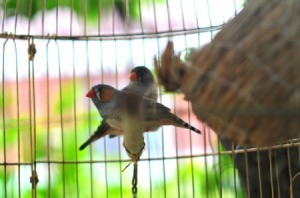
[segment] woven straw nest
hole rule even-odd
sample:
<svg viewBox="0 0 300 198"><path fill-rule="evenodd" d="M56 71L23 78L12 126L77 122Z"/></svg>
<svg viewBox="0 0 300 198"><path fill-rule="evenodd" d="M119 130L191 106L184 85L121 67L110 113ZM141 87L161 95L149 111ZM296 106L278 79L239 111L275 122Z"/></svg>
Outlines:
<svg viewBox="0 0 300 198"><path fill-rule="evenodd" d="M220 135L231 140L235 143L246 146L254 145L259 146L267 146L293 138L299 137L300 131L300 30L300 2L295 0L261 0L257 1L250 1L240 13L228 23L224 27L211 42L200 49L193 50L186 61L180 60L179 55L174 55L173 43L169 42L159 61L155 59L155 63L159 81L167 91L174 91L179 90L185 94L187 100L191 101L193 110L200 120L204 121Z"/></svg>

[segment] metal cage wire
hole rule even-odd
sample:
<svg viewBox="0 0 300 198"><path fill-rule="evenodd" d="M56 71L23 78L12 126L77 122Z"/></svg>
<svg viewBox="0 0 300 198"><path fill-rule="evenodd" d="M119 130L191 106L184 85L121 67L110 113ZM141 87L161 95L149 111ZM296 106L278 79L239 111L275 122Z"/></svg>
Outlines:
<svg viewBox="0 0 300 198"><path fill-rule="evenodd" d="M182 1L178 0L126 1L58 1L53 5L45 0L39 2L28 0L26 6L22 0L1 0L2 31L0 35L2 72L1 77L1 111L2 115L0 135L3 139L0 144L0 195L4 197L96 197L100 196L113 197L131 197L131 171L120 172L129 161L122 145L122 137L111 139L106 136L83 151L77 150L82 142L92 134L100 122L100 118L95 109L83 94L94 84L101 82L121 88L127 84L126 74L132 66L143 65L153 69L153 55L161 54L168 39L173 40L177 51L182 51L191 47L199 47L210 41L226 21L238 13L242 6L242 1L234 0L220 1L196 0ZM264 197L264 188L271 188L271 195L280 197L282 192L280 174L282 167L275 155L280 155L278 151L287 153L289 181L292 182L296 170L291 167L295 160L299 163L300 156L298 140L268 148L239 148L230 143L220 141L215 133L205 124L195 118L188 103L184 102L181 95L165 95L161 89L159 101L168 106L177 114L203 131L201 136L185 130L172 127L163 127L158 132L146 134L146 148L139 163L138 196L143 197L168 197L172 196L183 197L255 197L252 191L257 190L257 196ZM253 186L252 174L257 174L258 190ZM240 182L239 175L244 176L236 170L244 166L245 177ZM250 161L255 157L257 169L253 170ZM265 186L265 174L270 178L270 186ZM28 53L34 59L28 60Z"/></svg>

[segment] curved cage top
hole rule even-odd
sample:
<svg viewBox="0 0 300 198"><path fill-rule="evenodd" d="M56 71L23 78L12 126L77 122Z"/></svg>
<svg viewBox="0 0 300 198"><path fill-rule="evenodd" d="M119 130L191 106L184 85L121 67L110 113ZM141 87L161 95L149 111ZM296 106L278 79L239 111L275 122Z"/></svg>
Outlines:
<svg viewBox="0 0 300 198"><path fill-rule="evenodd" d="M1 30L2 34L10 34L21 37L32 36L39 38L48 38L51 36L56 38L67 39L70 37L73 39L98 39L101 35L101 39L120 39L167 36L172 36L190 34L211 31L220 29L223 23L232 17L241 9L243 1L239 0L214 1L200 0L189 0L185 1L175 0L170 1L166 0L149 0L145 1L137 0L118 0L114 1L108 0L77 1L71 0L49 1L17 0L2 0L0 12Z"/></svg>

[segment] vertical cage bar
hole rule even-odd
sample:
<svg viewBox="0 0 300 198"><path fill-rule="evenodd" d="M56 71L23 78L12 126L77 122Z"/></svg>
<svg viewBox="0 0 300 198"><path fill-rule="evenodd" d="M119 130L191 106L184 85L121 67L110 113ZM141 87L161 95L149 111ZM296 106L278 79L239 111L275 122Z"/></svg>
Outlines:
<svg viewBox="0 0 300 198"><path fill-rule="evenodd" d="M65 178L65 158L64 141L64 133L63 114L62 97L62 85L61 74L60 53L60 49L58 44L56 40L55 39L55 43L57 48L58 66L59 88L59 93L60 107L59 105L60 111L60 123L61 133L61 137L62 145L61 143L62 151L62 163L63 187L63 197L66 197L65 186L66 185Z"/></svg>
<svg viewBox="0 0 300 198"><path fill-rule="evenodd" d="M183 30L186 30L186 27L185 22L183 9L182 0L179 0L180 4L181 14L181 20L183 28ZM185 36L186 38L186 34L184 34Z"/></svg>
<svg viewBox="0 0 300 198"><path fill-rule="evenodd" d="M115 0L112 0L112 34L115 35Z"/></svg>
<svg viewBox="0 0 300 198"><path fill-rule="evenodd" d="M72 42L72 63L73 67L72 76L73 89L74 91L73 100L74 104L73 108L74 114L74 122L75 140L75 151L76 169L76 190L77 198L81 197L80 196L79 185L79 174L78 155L78 138L77 119L77 108L76 103L77 105L76 94L77 94L76 87L76 80L75 63L74 56L75 58L74 46L75 44L73 40ZM70 0L70 28L69 33L71 37L73 34L73 0Z"/></svg>
<svg viewBox="0 0 300 198"><path fill-rule="evenodd" d="M235 198L237 198L237 189L236 174L236 164L235 160L236 160L234 152L234 145L235 144L231 143L231 152L232 150L231 156L233 164L234 183L234 188Z"/></svg>
<svg viewBox="0 0 300 198"><path fill-rule="evenodd" d="M17 34L17 31L16 33L17 29L17 25L19 12L20 2L20 0L17 0L16 4L15 17L14 33L15 34Z"/></svg>
<svg viewBox="0 0 300 198"><path fill-rule="evenodd" d="M75 145L76 169L76 187L77 197L79 197L79 180L78 163L78 137L77 120L77 110L76 103L77 105L76 94L76 77L75 68L75 64L74 55L75 57L74 48L74 41L72 41L72 63L73 67L72 80L74 93L73 96L74 107L73 105L74 117L74 123L75 141Z"/></svg>
<svg viewBox="0 0 300 198"><path fill-rule="evenodd" d="M194 166L193 151L193 145L192 136L192 132L193 131L189 130L189 134L190 148L190 161L191 165L192 179L191 177L192 183L192 192L194 198L195 196L195 185L194 170ZM191 115L190 106L190 102L188 102L188 122L191 123Z"/></svg>
<svg viewBox="0 0 300 198"><path fill-rule="evenodd" d="M42 0L42 34L44 37L44 31L45 31L44 27L45 21L45 16L46 4L46 0Z"/></svg>
<svg viewBox="0 0 300 198"><path fill-rule="evenodd" d="M6 16L6 7L7 1L5 0L4 1L2 5L3 5L3 11L2 26L2 33L4 33L4 29Z"/></svg>
<svg viewBox="0 0 300 198"><path fill-rule="evenodd" d="M300 146L297 146L298 150L297 148L298 156L298 164L300 167ZM300 141L299 137L297 140L298 144Z"/></svg>
<svg viewBox="0 0 300 198"><path fill-rule="evenodd" d="M231 155L233 166L233 178L234 190L234 194L236 198L237 196L237 187L236 176L237 178L236 174L237 170L236 172L236 157L234 157L238 154L234 154L235 147L233 143L231 143L231 147L232 155Z"/></svg>
<svg viewBox="0 0 300 198"><path fill-rule="evenodd" d="M49 56L48 58L49 51L49 47L50 39L49 39L46 45L46 87L47 105L47 153L48 171L48 198L52 197L51 196L51 177L50 160L50 101L49 84Z"/></svg>
<svg viewBox="0 0 300 198"><path fill-rule="evenodd" d="M272 151L270 147L269 146L268 153L269 162L270 170L270 175L271 189L272 198L274 198L274 193L273 178L273 171L272 156Z"/></svg>
<svg viewBox="0 0 300 198"><path fill-rule="evenodd" d="M291 163L291 155L290 157L291 153L290 154L291 151L289 147L285 150L287 150L287 154L288 166L289 180L289 184L293 183L292 182L292 179L293 175L292 177Z"/></svg>
<svg viewBox="0 0 300 198"><path fill-rule="evenodd" d="M105 182L106 194L106 198L110 197L109 196L108 185L108 174L107 159L106 140L105 136L103 139L104 145L103 144L104 156L104 160L105 176ZM104 83L104 77L103 60L103 56L102 43L103 43L101 39L100 42L99 41L101 51L100 56L101 75L101 83Z"/></svg>
<svg viewBox="0 0 300 198"><path fill-rule="evenodd" d="M148 160L148 167L149 181L150 185L149 194L150 198L152 198L152 185L153 187L152 181L152 177L151 164L151 160ZM139 21L142 34L144 34L144 27L142 18L141 1L141 0L138 1L139 5L139 13L140 13L139 17ZM149 133L145 133L148 144L147 145L147 153L149 158L151 158L150 148L150 144ZM143 43L143 51L144 61L143 65L146 66L146 62L145 57L146 57L146 53L145 49L146 49L145 43L145 39L144 38L142 39Z"/></svg>
<svg viewBox="0 0 300 198"><path fill-rule="evenodd" d="M121 149L122 149L120 145L121 145L120 135L119 137L118 135L118 158L119 170L123 170L122 169L122 160ZM115 75L116 77L115 80L117 90L119 86L119 82L118 78L119 74L118 69L118 63L119 62L115 61ZM122 180L122 172L120 171L119 174L120 180L119 184L120 182L120 194L121 198L123 197L123 193ZM118 40L114 39L114 56L116 60L117 54L117 41Z"/></svg>
<svg viewBox="0 0 300 198"><path fill-rule="evenodd" d="M165 142L164 134L164 130L162 127L161 132L162 130L161 135L162 151L162 155L163 171L163 177L164 187L163 185L164 189L164 197L167 197L166 176L165 171L166 173L165 157L165 149L164 140ZM162 92L160 88L159 89L159 98L161 102L162 100Z"/></svg>
<svg viewBox="0 0 300 198"><path fill-rule="evenodd" d="M300 146L297 146L297 153L298 153L298 169L300 168ZM300 139L299 138L297 138L297 141L299 143ZM299 170L298 171L299 171Z"/></svg>
<svg viewBox="0 0 300 198"><path fill-rule="evenodd" d="M194 186L195 182L194 175L194 161L192 155L193 157L193 153L192 144L193 144L192 139L192 132L189 128L189 137L190 147L189 145L190 152L190 156L191 170L192 178L191 176L192 184L192 194L194 198L195 196L195 191ZM188 123L191 124L191 119L190 102L188 101L187 100L188 117ZM187 39L187 35L185 34L184 33L185 50L189 49L188 48ZM182 16L183 18L183 8L181 0L180 2L181 6ZM183 19L183 24L185 30L185 23Z"/></svg>
<svg viewBox="0 0 300 198"><path fill-rule="evenodd" d="M218 165L219 171L218 169L219 175L219 194L220 198L222 198L223 197L222 192L222 158L220 150L221 142L220 144L220 140L218 137L217 142L218 152L217 150L218 158Z"/></svg>
<svg viewBox="0 0 300 198"><path fill-rule="evenodd" d="M220 197L222 192L221 190L222 184L220 182L222 181L218 181L218 178L221 179L221 174L219 170L220 170L221 162L221 157L219 153L219 139L217 139L217 145L216 143L217 150L215 150L212 138L212 132L210 128L207 130L209 131L208 135L208 139L210 147L213 152L212 153L218 155L214 155L212 159L213 159L213 162L214 166L212 166L212 169L214 169L214 175L215 177L213 178L216 186L217 186Z"/></svg>
<svg viewBox="0 0 300 198"><path fill-rule="evenodd" d="M73 34L73 0L70 0L70 33L69 33L71 37Z"/></svg>
<svg viewBox="0 0 300 198"><path fill-rule="evenodd" d="M152 2L153 9L154 15L154 23L155 33L158 32L157 21L157 17L156 19L157 13L156 15L157 11L156 13L156 7L155 0L150 1ZM158 40L157 38L157 43L159 48Z"/></svg>
<svg viewBox="0 0 300 198"><path fill-rule="evenodd" d="M260 159L260 152L261 151L257 150L257 158L258 168L259 182L259 188L260 198L262 198L262 185L261 174Z"/></svg>
<svg viewBox="0 0 300 198"><path fill-rule="evenodd" d="M138 4L139 14L139 23L141 31L141 34L144 34L144 26L142 18L142 11L141 4L141 0L138 0ZM147 57L145 55L145 49L144 51L144 57ZM145 58L144 59L144 66L145 64ZM143 39L143 44L144 42L144 37Z"/></svg>
<svg viewBox="0 0 300 198"><path fill-rule="evenodd" d="M236 0L233 0L234 7L235 13L234 11L234 16L238 15L237 14Z"/></svg>
<svg viewBox="0 0 300 198"><path fill-rule="evenodd" d="M207 156L207 126L205 123L203 132L204 146L204 161L205 177L205 181L206 193L206 197L209 197L209 184L208 171ZM200 180L202 179L201 177Z"/></svg>
<svg viewBox="0 0 300 198"><path fill-rule="evenodd" d="M88 44L88 40L86 40L85 43L86 59L87 69L86 73L87 79L87 87L90 87L90 68L89 55ZM88 126L89 136L91 136L91 129L92 131L91 122L91 102L89 102L88 105ZM90 178L91 186L90 190L91 194L91 197L93 197L93 165L94 164L90 163ZM93 150L91 145L90 148L90 161L93 161Z"/></svg>
<svg viewBox="0 0 300 198"><path fill-rule="evenodd" d="M6 131L5 116L6 118L5 109L5 57L6 45L8 40L7 38L3 45L3 52L2 75L2 120L3 124L2 128L3 132L3 148L4 166L4 194L6 198L7 196L7 174L6 176L7 167L6 162L7 164L6 157Z"/></svg>
<svg viewBox="0 0 300 198"><path fill-rule="evenodd" d="M172 29L171 24L170 10L169 5L169 0L166 0L166 4L168 19L168 30L170 33ZM156 33L158 33L157 31Z"/></svg>
<svg viewBox="0 0 300 198"><path fill-rule="evenodd" d="M101 2L103 1L99 0L98 1L98 35L101 35Z"/></svg>
<svg viewBox="0 0 300 198"><path fill-rule="evenodd" d="M249 178L249 169L248 156L248 152L246 148L245 151L245 156L246 170L246 176L247 174L246 179L247 185L246 183L247 189L247 194L249 198L251 194L250 193L250 187L251 189Z"/></svg>
<svg viewBox="0 0 300 198"><path fill-rule="evenodd" d="M278 162L279 158L278 160L277 155L278 152L276 151L274 152L275 160L275 169L276 173L277 187L278 198L282 197L281 196L281 192L280 188L281 186L280 181L281 183L280 178L278 167Z"/></svg>
<svg viewBox="0 0 300 198"><path fill-rule="evenodd" d="M20 166L21 161L20 150L20 115L20 111L19 94L19 75L18 68L19 70L18 59L17 47L16 44L15 39L13 39L14 48L15 52L16 72L16 97L17 115L17 123L18 145L18 165L18 196L21 197L21 190L20 173Z"/></svg>
<svg viewBox="0 0 300 198"><path fill-rule="evenodd" d="M30 0L29 2L28 11L28 35L30 35L31 25L31 19L32 15L31 17L32 7L32 1L34 0Z"/></svg>
<svg viewBox="0 0 300 198"><path fill-rule="evenodd" d="M209 21L210 27L212 27L212 23L211 14L209 2L210 1L206 0L206 3L208 11Z"/></svg>
<svg viewBox="0 0 300 198"><path fill-rule="evenodd" d="M129 29L130 31L130 24L129 20L130 22L130 18L129 7L128 0L123 0L121 0L126 2L124 3L123 4L124 8L123 8L125 11L125 24L124 26L125 30L125 34L129 34L130 33Z"/></svg>
<svg viewBox="0 0 300 198"><path fill-rule="evenodd" d="M33 168L34 170L32 182L34 186L34 193L36 198L37 184L36 161L37 150L36 147L36 108L35 91L35 77L34 58L31 62L32 78L32 99L33 105L32 103L33 110L32 108L33 114L33 145L32 145L34 150L33 155ZM31 45L34 45L34 41L32 37L32 41Z"/></svg>
<svg viewBox="0 0 300 198"><path fill-rule="evenodd" d="M148 160L148 165L149 167L148 172L149 176L150 186L149 192L150 198L152 198L152 187L153 189L152 178L151 164L151 160ZM150 143L149 139L150 141L149 136L149 135L147 132L146 136L148 144L147 145L147 152L150 159L151 157L150 148L149 141Z"/></svg>
<svg viewBox="0 0 300 198"><path fill-rule="evenodd" d="M33 168L32 174L31 176L31 180L34 192L34 197L36 197L37 183L36 161L36 120L35 103L35 84L34 67L34 62L32 59L31 66L32 79L31 81L32 85L29 86L32 86L32 124L33 125L32 130L33 128L32 135L32 143L31 145L33 149L33 154L32 152L33 157L33 161L31 161ZM32 45L33 43L33 38L32 40Z"/></svg>
<svg viewBox="0 0 300 198"><path fill-rule="evenodd" d="M84 0L82 1L83 5L83 16L84 30L84 36L86 36L87 32L87 2L90 2L88 1Z"/></svg>
<svg viewBox="0 0 300 198"><path fill-rule="evenodd" d="M192 196L193 198L195 197L194 184L194 172L193 159L194 158L190 157L191 171L192 188ZM193 156L192 155L192 136L190 128L189 130L189 142L190 152L190 156ZM183 29L185 30L185 23L184 19L183 8L182 1L180 1L181 14L182 18ZM187 36L184 32L183 36L184 38L184 50L187 50ZM189 102L187 102L188 116L188 122L190 125L190 115Z"/></svg>
<svg viewBox="0 0 300 198"><path fill-rule="evenodd" d="M33 155L33 149L34 149L32 145L33 145L33 134L32 117L32 94L31 83L32 85L31 79L32 81L31 72L31 66L29 58L28 60L28 89L29 107L29 123L30 141L30 161L31 173L32 177L34 172L35 171L33 165L33 160L34 162ZM33 181L32 184L32 197L35 198L36 196L36 189ZM30 46L30 39L28 39L28 46Z"/></svg>
<svg viewBox="0 0 300 198"><path fill-rule="evenodd" d="M196 4L196 0L193 0L194 10L195 17L197 26L198 29L199 27L198 13L196 7L197 7ZM198 35L199 37L199 34Z"/></svg>
<svg viewBox="0 0 300 198"><path fill-rule="evenodd" d="M170 17L169 2L170 1L166 0L166 4L168 19L168 31L171 31L171 21ZM165 159L163 161L163 162L164 184L164 188L165 198L166 196L166 178L165 171L166 173ZM164 143L165 141L164 134L164 130L162 127L162 141L163 153L162 153L164 159L165 158L165 152L164 153L165 147ZM176 135L176 157L178 156L177 143L177 132ZM179 183L178 176L179 172L177 172L177 186L179 187ZM160 94L160 99L162 102L162 93L160 89L159 88ZM178 188L177 192L178 194L179 197L180 195L180 188ZM178 159L176 159L177 165L178 170L179 168L178 163ZM156 3L154 0L154 4L156 8ZM158 32L157 28L155 33L159 33ZM155 19L157 16L155 12L155 14ZM160 54L160 50L159 48L159 52ZM157 23L157 21L154 22ZM172 38L171 39L172 41Z"/></svg>
<svg viewBox="0 0 300 198"><path fill-rule="evenodd" d="M55 34L58 35L58 13L59 9L58 11L59 4L59 0L56 0L55 16L56 21L55 19L56 22L55 25Z"/></svg>
<svg viewBox="0 0 300 198"><path fill-rule="evenodd" d="M210 154L216 154L217 152L215 150L212 140L211 136L212 134L211 129L207 126L208 127L207 130L208 131L207 135L207 139L209 147L210 148L212 153ZM219 187L217 179L218 175L217 177L217 171L218 173L216 166L214 166L210 167L214 170L214 176L216 176L212 178L213 182L215 182L215 186L216 185ZM211 156L212 158L213 164L215 164L220 163L216 161L216 158L220 156L216 156L215 155ZM209 189L209 193L211 193L210 188ZM214 187L213 185L210 187ZM209 172L209 169L208 170Z"/></svg>
<svg viewBox="0 0 300 198"><path fill-rule="evenodd" d="M177 194L179 198L180 196L180 169L178 155L179 157L178 152L178 132L176 127L174 127L175 133L175 144L176 160L176 165L177 169L176 169L177 185ZM176 110L175 106L176 100L174 93L173 95L173 103L174 113L176 116Z"/></svg>

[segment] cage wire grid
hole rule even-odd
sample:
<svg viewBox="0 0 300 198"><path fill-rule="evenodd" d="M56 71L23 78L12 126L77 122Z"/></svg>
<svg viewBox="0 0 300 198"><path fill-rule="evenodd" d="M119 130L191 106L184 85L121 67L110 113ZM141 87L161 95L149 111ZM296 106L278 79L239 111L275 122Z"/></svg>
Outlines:
<svg viewBox="0 0 300 198"><path fill-rule="evenodd" d="M2 116L0 134L2 140L0 144L0 197L7 197L131 197L131 167L122 174L121 170L128 164L129 160L122 146L123 138L102 138L83 151L77 149L94 131L101 120L94 107L84 96L87 90L96 83L106 83L120 89L128 83L127 76L132 66L143 65L153 69L153 55L160 55L169 39L174 41L176 50L181 51L191 47L199 47L210 41L228 19L234 16L241 9L242 1L175 0L129 1L57 1L53 4L45 0L41 1L1 0L2 31L0 35L2 47L1 92L0 103ZM235 145L219 140L215 133L205 124L195 118L188 103L183 101L182 95L168 95L159 88L159 101L168 106L177 114L202 131L202 135L193 134L187 130L171 127L163 127L156 132L145 134L146 148L139 163L138 184L138 197L253 197L252 174L258 174L258 196L263 197L265 188L271 188L272 197L281 193L280 167L277 162L283 159L276 159L277 151L287 152L288 174L291 182L295 175L291 165L295 155L300 160L299 141L295 140L288 143L264 148L240 148ZM245 172L245 188L243 191L237 168L243 165ZM257 173L248 167L250 158L257 158ZM263 175L269 175L271 186L264 186ZM242 156L246 163L242 164L237 156ZM262 160L269 162L267 166L261 164ZM32 60L28 59L28 54L33 56ZM132 11L132 6L137 13Z"/></svg>

